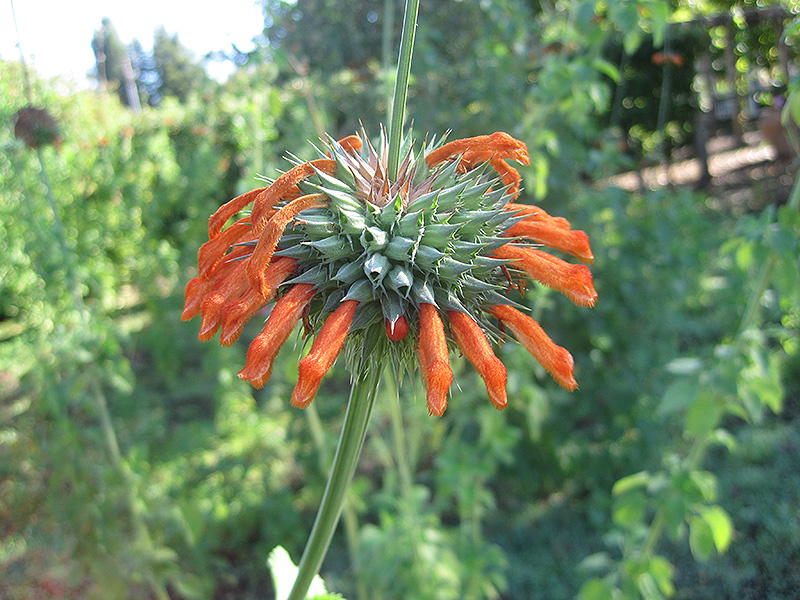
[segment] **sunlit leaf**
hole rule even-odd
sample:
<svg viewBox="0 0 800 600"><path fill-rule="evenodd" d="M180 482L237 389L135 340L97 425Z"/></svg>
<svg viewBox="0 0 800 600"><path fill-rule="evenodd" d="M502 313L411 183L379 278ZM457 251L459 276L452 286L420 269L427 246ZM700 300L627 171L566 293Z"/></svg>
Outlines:
<svg viewBox="0 0 800 600"><path fill-rule="evenodd" d="M612 495L619 496L631 490L645 486L650 482L651 476L647 471L642 471L619 479L614 485L612 489Z"/></svg>
<svg viewBox="0 0 800 600"><path fill-rule="evenodd" d="M691 552L698 560L705 561L711 557L715 548L714 536L712 528L705 519L696 516L689 519L688 523L689 527L689 540Z"/></svg>
<svg viewBox="0 0 800 600"><path fill-rule="evenodd" d="M713 542L718 553L723 553L728 549L733 537L733 524L730 517L726 511L717 505L703 508L700 513L700 517L704 520L711 530Z"/></svg>
<svg viewBox="0 0 800 600"><path fill-rule="evenodd" d="M614 600L615 596L613 588L609 583L602 579L591 579L584 584L578 595L578 600Z"/></svg>

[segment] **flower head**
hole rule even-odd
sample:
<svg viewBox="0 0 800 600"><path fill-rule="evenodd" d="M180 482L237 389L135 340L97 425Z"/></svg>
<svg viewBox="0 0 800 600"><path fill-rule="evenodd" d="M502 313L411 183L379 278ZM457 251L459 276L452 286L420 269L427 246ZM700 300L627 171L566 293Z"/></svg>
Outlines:
<svg viewBox="0 0 800 600"><path fill-rule="evenodd" d="M590 264L593 259L587 235L534 206L515 203L522 178L508 161L529 164L526 145L507 134L499 133L442 143L433 141L417 153L407 138L396 179L386 173L387 145L383 138L377 150L359 135L328 143L318 159L297 164L269 184L225 203L209 220L209 240L199 249L198 274L187 286L183 319L202 314L200 339L210 339L219 331L221 344L230 345L238 338L246 322L264 307L273 306L262 331L251 343L241 377L259 388L268 381L277 352L302 318L306 333L315 334L310 351L299 363L299 379L291 403L304 408L314 398L323 377L344 347L352 372L392 360L404 367L416 355L426 386L429 412L440 416L446 407L452 375L449 362L449 348L458 348L484 379L491 402L499 409L506 407L506 369L491 348L510 330L562 387L576 389L571 355L548 337L537 322L518 309L507 293L513 288L525 290L528 277L561 292L579 306L593 306L596 296L588 266L570 263L541 249L552 248Z"/></svg>

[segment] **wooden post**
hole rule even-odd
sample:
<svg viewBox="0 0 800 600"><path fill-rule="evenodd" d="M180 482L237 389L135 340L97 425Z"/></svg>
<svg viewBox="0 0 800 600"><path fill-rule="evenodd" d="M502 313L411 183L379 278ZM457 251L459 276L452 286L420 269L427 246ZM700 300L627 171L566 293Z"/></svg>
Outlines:
<svg viewBox="0 0 800 600"><path fill-rule="evenodd" d="M698 97L698 111L695 118L695 152L700 168L700 175L695 185L699 189L707 187L711 181L711 175L709 170L707 145L712 125L714 121L714 105L715 85L710 55L707 48L696 61L696 73L704 82L709 96L709 110L704 110L702 98Z"/></svg>

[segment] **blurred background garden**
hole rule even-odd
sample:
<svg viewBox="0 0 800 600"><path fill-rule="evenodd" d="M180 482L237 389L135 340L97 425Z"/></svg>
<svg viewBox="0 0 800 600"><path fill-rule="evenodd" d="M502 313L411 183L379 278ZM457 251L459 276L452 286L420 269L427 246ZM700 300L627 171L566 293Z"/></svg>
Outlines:
<svg viewBox="0 0 800 600"><path fill-rule="evenodd" d="M588 232L596 259L592 269L599 299L594 309L582 309L541 288L524 299L555 341L573 352L580 389L570 394L551 381L519 345L505 344L499 352L509 371L509 407L498 413L473 369L456 357L453 392L444 418L428 417L419 378L408 375L399 385L402 415L394 409L398 383L384 377L350 498L322 572L329 589L349 599L787 599L800 597L800 229L796 122L800 116L800 4L795 0L430 0L421 4L408 107L416 137L453 131L451 139L503 130L527 143L531 156L522 197ZM39 74L34 63L6 56L0 64L0 538L0 599L60 598L234 600L274 597L266 556L279 545L298 561L326 481L349 390L347 371L334 367L311 407L303 411L288 406L304 341L299 332L282 351L269 384L259 391L236 378L257 321L231 349L197 341L197 324L180 322L184 286L196 273L196 250L207 237L208 216L221 204L289 166L287 153L310 159L323 131L338 139L363 128L374 137L386 121L403 6L398 0L261 0L263 31L246 50L232 45L206 57L195 54L154 20L153 39L122 39L110 19L96 22L90 85ZM229 67L225 79L208 75L211 61ZM187 21L214 18L198 10Z"/></svg>

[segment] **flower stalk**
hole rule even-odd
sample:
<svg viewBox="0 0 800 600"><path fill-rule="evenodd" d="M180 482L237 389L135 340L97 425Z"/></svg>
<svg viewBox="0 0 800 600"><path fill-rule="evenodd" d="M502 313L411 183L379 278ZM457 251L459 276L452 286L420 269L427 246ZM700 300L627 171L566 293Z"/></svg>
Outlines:
<svg viewBox="0 0 800 600"><path fill-rule="evenodd" d="M397 178L401 143L412 57L416 28L419 4L419 0L406 0L402 34L393 97L389 134L389 146L387 166L389 178L393 181Z"/></svg>
<svg viewBox="0 0 800 600"><path fill-rule="evenodd" d="M373 367L368 369L363 378L354 377L349 398L343 426L328 482L311 533L300 562L297 577L287 600L304 600L314 577L318 572L329 546L345 500L366 435L367 427L376 396L381 370Z"/></svg>

